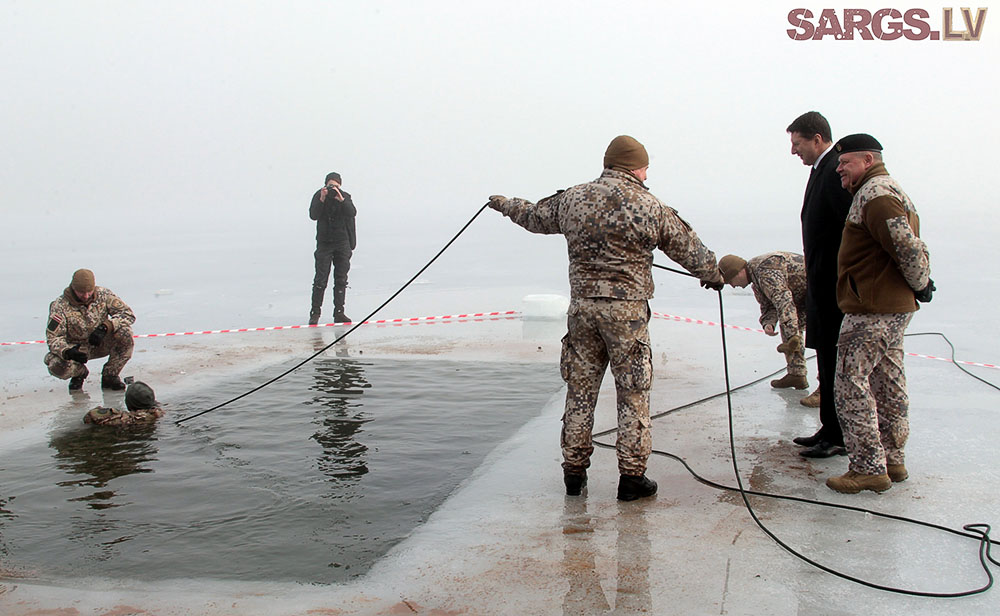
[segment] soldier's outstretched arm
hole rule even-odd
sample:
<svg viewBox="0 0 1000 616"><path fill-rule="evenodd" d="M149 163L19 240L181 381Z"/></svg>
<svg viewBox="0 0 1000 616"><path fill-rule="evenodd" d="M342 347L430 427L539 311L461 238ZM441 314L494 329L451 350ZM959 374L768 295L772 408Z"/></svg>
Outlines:
<svg viewBox="0 0 1000 616"><path fill-rule="evenodd" d="M675 210L664 205L666 212L660 226L658 247L669 257L704 282L717 283L720 290L723 281L714 253L703 244L690 225L679 216Z"/></svg>
<svg viewBox="0 0 1000 616"><path fill-rule="evenodd" d="M533 233L546 234L556 234L560 232L558 216L559 198L563 193L558 193L535 204L522 198L508 198L501 195L492 195L488 202L488 206L509 218L515 223Z"/></svg>

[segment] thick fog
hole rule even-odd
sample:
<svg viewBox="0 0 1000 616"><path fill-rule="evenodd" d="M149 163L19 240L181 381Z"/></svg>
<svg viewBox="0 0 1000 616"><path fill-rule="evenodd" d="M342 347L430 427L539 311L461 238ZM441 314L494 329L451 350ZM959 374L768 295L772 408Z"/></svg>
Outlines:
<svg viewBox="0 0 1000 616"><path fill-rule="evenodd" d="M40 338L47 304L66 286L74 269L86 267L138 309L137 332L302 323L307 315L315 227L307 214L308 202L328 171L338 171L357 203L359 243L352 265L351 294L368 297L357 318L417 271L495 192L535 199L599 175L604 147L617 134L631 134L644 143L651 157L648 185L655 194L678 209L719 256L733 251L748 256L779 249L801 252L799 213L808 171L791 153L785 127L803 111L819 110L830 120L835 136L866 131L882 141L887 166L917 204L941 298L927 307L929 323L952 323L975 341L974 327L992 311L970 314L966 307L997 301L993 209L999 189L994 157L987 148L998 139L996 77L999 34L989 11L979 41L792 40L787 33L793 3L403 2L5 2L0 3L0 138L0 202L4 223L0 341ZM565 293L565 248L560 238L533 236L486 210L423 281L443 289L503 285ZM931 26L941 28L942 7L927 7ZM236 305L269 307L244 314ZM206 305L230 307L211 317Z"/></svg>

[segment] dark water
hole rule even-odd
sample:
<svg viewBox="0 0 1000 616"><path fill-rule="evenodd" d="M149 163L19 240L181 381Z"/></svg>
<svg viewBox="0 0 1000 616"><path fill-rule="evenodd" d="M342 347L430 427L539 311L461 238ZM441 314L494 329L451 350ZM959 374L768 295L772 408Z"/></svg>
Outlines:
<svg viewBox="0 0 1000 616"><path fill-rule="evenodd" d="M48 442L0 454L0 573L49 580L89 576L137 579L200 578L328 583L346 580L366 572L372 563L421 524L496 445L537 414L561 385L556 366L439 361L319 359L242 401L178 426L170 422L235 396L262 382L261 375L252 375L184 401L168 401L168 415L154 426L127 430L78 424L52 432Z"/></svg>

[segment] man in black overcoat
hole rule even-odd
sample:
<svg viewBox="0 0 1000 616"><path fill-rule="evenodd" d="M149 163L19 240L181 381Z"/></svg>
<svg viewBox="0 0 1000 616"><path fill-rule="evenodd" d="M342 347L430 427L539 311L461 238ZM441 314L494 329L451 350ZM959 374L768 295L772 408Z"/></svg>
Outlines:
<svg viewBox="0 0 1000 616"><path fill-rule="evenodd" d="M821 427L814 435L794 438L794 442L807 448L799 453L807 457L826 457L845 454L843 435L836 413L833 389L836 371L838 335L843 316L837 302L838 255L845 221L852 202L852 195L842 187L837 171L837 155L831 151L833 142L829 123L819 112L811 111L796 118L787 128L792 144L791 153L800 157L803 163L811 168L801 213L802 234L807 280L806 309L806 347L816 350L819 379Z"/></svg>

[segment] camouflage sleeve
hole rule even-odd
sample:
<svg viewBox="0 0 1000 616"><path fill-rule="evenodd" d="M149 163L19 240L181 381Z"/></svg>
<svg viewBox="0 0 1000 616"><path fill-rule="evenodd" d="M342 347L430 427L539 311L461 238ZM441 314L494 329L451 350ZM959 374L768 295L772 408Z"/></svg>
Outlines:
<svg viewBox="0 0 1000 616"><path fill-rule="evenodd" d="M546 234L555 234L560 233L558 214L558 208L561 201L560 197L566 193L562 192L545 199L536 204L521 198L510 198L502 205L501 213L509 218L515 223L533 233Z"/></svg>
<svg viewBox="0 0 1000 616"><path fill-rule="evenodd" d="M107 322L110 323L109 329L109 333L123 327L130 327L135 321L135 317L132 309L112 292L108 291L107 309Z"/></svg>
<svg viewBox="0 0 1000 616"><path fill-rule="evenodd" d="M798 316L792 293L784 269L779 267L763 267L758 270L755 283L755 293L759 285L761 294L766 296L773 307L773 311L780 325L781 331L786 332L787 336L795 335L798 331ZM763 319L762 315L762 325L764 325Z"/></svg>
<svg viewBox="0 0 1000 616"><path fill-rule="evenodd" d="M766 328L769 324L773 327L777 325L777 312L774 305L766 295L762 291L756 282L752 287L755 298L760 305L761 313L759 321L762 327Z"/></svg>
<svg viewBox="0 0 1000 616"><path fill-rule="evenodd" d="M906 281L913 290L921 290L927 285L930 271L928 250L925 243L920 239L909 221L907 214L899 200L889 196L881 196L866 203L864 215L865 224L886 252L893 257Z"/></svg>
<svg viewBox="0 0 1000 616"><path fill-rule="evenodd" d="M46 330L46 340L49 350L55 355L62 357L64 351L72 346L67 339L67 328L65 318L59 306L59 301L53 301L50 305L49 315Z"/></svg>
<svg viewBox="0 0 1000 616"><path fill-rule="evenodd" d="M666 255L702 280L718 281L722 280L714 253L705 246L688 223L681 218L675 210L664 205L665 215L660 225L658 246Z"/></svg>

